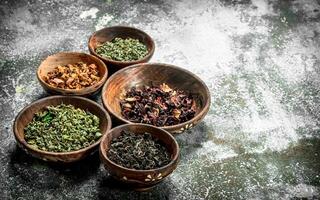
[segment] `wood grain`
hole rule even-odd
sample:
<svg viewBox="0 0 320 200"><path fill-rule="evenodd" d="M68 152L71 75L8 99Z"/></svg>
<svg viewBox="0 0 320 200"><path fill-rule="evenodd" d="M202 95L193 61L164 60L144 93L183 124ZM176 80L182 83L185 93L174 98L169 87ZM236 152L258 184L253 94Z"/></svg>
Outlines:
<svg viewBox="0 0 320 200"><path fill-rule="evenodd" d="M102 87L106 80L108 76L108 70L106 65L100 60L94 56L88 54L75 52L62 52L49 56L42 62L38 68L37 73L37 77L41 85L48 93L53 94L71 95L82 96L91 96L97 93ZM101 78L99 82L91 86L80 89L65 89L54 87L50 85L43 80L43 76L47 75L48 72L52 71L59 65L76 64L74 63L81 62L89 64L95 64Z"/></svg>
<svg viewBox="0 0 320 200"><path fill-rule="evenodd" d="M113 118L123 123L132 123L124 118L121 113L121 109L120 105L121 95L134 86L140 86L153 84L158 85L164 83L168 84L172 88L182 90L192 95L196 104L196 112L195 117L188 121L177 125L160 127L172 133L181 133L193 127L202 120L209 110L210 104L210 94L208 88L202 80L192 73L184 69L172 65L157 63L141 63L122 69L110 77L107 81L102 90L102 97L103 103Z"/></svg>
<svg viewBox="0 0 320 200"><path fill-rule="evenodd" d="M101 138L93 144L85 148L75 151L59 153L55 152L49 152L40 150L28 145L24 138L24 129L27 125L33 118L35 113L45 109L48 105L58 105L63 103L68 105L70 104L78 108L88 111L93 114L97 116L100 120L100 130L102 134L104 134L111 129L112 122L110 117L108 113L98 104L91 100L82 97L70 96L52 96L50 97L44 98L36 101L25 107L17 116L14 122L13 127L14 135L19 147L20 147L27 153L37 158L48 161L60 162L64 163L68 163L80 160L93 153L96 151Z"/></svg>
<svg viewBox="0 0 320 200"><path fill-rule="evenodd" d="M137 190L143 191L148 189L154 186L160 182L166 177L172 173L176 168L178 164L180 151L179 146L174 137L168 132L164 130L150 125L140 124L125 124L112 129L105 135L103 137L101 141L99 151L101 160L105 167L112 176L116 179L122 182L127 184L131 187ZM110 160L107 156L107 152L109 149L112 139L120 136L123 130L129 131L136 134L142 134L147 132L162 142L168 150L171 155L171 162L167 165L160 168L148 170L138 170L126 168L119 165Z"/></svg>
<svg viewBox="0 0 320 200"><path fill-rule="evenodd" d="M114 26L110 27L106 27L93 33L89 39L88 43L88 47L91 54L97 57L103 61L107 64L111 75L112 74L120 69L133 64L142 63L148 62L150 60L154 53L155 48L155 44L152 38L148 34L143 31L136 28L124 26ZM119 37L124 39L129 38L137 39L141 42L146 45L148 50L148 54L143 58L139 60L133 61L117 61L105 58L96 53L95 51L98 46L106 42L114 39L115 37Z"/></svg>

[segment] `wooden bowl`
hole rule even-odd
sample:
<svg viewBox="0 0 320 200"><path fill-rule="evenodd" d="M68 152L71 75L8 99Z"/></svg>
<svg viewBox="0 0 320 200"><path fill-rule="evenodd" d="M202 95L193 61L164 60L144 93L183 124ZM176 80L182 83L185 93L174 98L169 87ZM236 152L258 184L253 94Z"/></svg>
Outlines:
<svg viewBox="0 0 320 200"><path fill-rule="evenodd" d="M158 128L154 126L142 124L126 124L114 128L102 137L99 150L100 158L108 172L117 180L127 184L131 187L137 190L141 191L149 189L157 184L170 174L175 170L178 164L179 160L179 146L174 137L168 132L162 129ZM150 133L153 136L161 141L165 146L171 155L171 162L165 166L156 169L146 170L139 170L126 168L119 165L115 163L108 158L107 153L109 149L110 144L113 138L120 136L123 130L129 131L138 134L142 134L146 132Z"/></svg>
<svg viewBox="0 0 320 200"><path fill-rule="evenodd" d="M193 127L203 119L209 110L210 102L210 94L208 88L202 80L192 73L184 69L172 65L156 63L144 63L142 64L137 64L123 69L117 72L108 79L102 90L102 99L104 105L114 118L124 123L133 123L123 117L121 113L120 100L121 95L134 86L150 85L150 82L157 85L164 83L168 84L172 88L180 89L191 94L196 104L196 114L191 120L172 126L163 126L162 128L172 133L181 133Z"/></svg>
<svg viewBox="0 0 320 200"><path fill-rule="evenodd" d="M83 53L73 52L61 52L56 54L55 54L48 57L42 62L38 68L37 73L37 77L41 85L48 93L55 94L69 95L82 96L88 96L96 94L106 81L108 74L108 70L106 66L102 61L95 57L91 55ZM43 78L48 72L53 71L55 67L59 65L74 64L78 62L81 62L89 64L95 64L99 72L101 78L99 82L91 86L80 89L65 89L54 87L45 82Z"/></svg>
<svg viewBox="0 0 320 200"><path fill-rule="evenodd" d="M93 144L80 150L67 152L51 152L40 150L31 146L25 141L24 136L24 129L33 118L35 113L39 112L49 105L70 104L76 107L81 109L86 110L95 115L100 119L100 130L103 135L111 129L111 120L109 115L103 107L93 101L86 98L73 96L51 96L36 101L25 107L17 116L14 122L13 127L14 135L18 145L20 147L27 153L35 157L46 161L50 161L68 163L80 160L93 153L96 149L101 140L101 138Z"/></svg>
<svg viewBox="0 0 320 200"><path fill-rule="evenodd" d="M105 62L108 66L110 70L111 74L124 67L135 64L148 62L150 60L154 53L155 48L155 44L152 38L146 33L136 28L123 26L115 26L111 27L107 27L97 31L89 38L88 46L91 54L96 56ZM97 46L108 41L112 41L115 37L126 38L130 37L131 38L137 39L141 42L146 45L148 50L148 54L143 58L139 60L131 61L117 61L106 58L101 56L95 52Z"/></svg>

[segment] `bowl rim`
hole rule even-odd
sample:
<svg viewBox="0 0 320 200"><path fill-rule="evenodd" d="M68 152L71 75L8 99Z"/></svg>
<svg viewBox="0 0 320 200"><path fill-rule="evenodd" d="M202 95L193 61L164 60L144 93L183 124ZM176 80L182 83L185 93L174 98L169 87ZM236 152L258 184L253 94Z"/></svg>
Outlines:
<svg viewBox="0 0 320 200"><path fill-rule="evenodd" d="M24 107L18 114L15 118L13 125L13 129L14 135L17 141L18 142L29 150L35 151L36 152L40 154L54 156L68 156L84 152L93 148L99 145L103 136L111 129L112 123L111 118L107 111L100 105L92 100L82 97L77 96L73 96L53 95L55 96L50 96L36 100ZM54 152L46 151L35 148L28 144L25 140L20 137L18 137L18 127L17 129L18 123L18 119L21 118L22 114L31 107L39 103L52 99L67 99L69 98L77 100L80 99L92 104L100 109L104 114L106 118L108 123L107 125L107 129L98 140L94 143L88 146L75 151L61 152Z"/></svg>
<svg viewBox="0 0 320 200"><path fill-rule="evenodd" d="M37 70L36 74L39 81L39 82L47 87L51 90L59 92L74 92L74 95L86 95L92 93L92 92L97 90L102 87L105 82L106 82L108 75L108 68L106 64L103 61L96 57L92 55L86 53L80 52L66 51L62 51L48 56L44 59L41 62L37 69ZM93 85L79 89L66 89L62 88L54 87L44 81L40 74L40 69L41 69L44 62L50 57L61 55L63 54L67 54L69 56L73 54L83 55L84 56L89 57L98 62L100 66L102 66L105 70L106 71L99 81Z"/></svg>
<svg viewBox="0 0 320 200"><path fill-rule="evenodd" d="M100 153L103 157L106 160L111 164L116 167L126 171L128 172L139 173L152 173L156 171L160 171L164 170L173 165L174 165L174 163L179 161L180 153L180 149L179 144L178 144L176 139L174 138L172 134L171 134L167 131L163 129L152 125L139 123L134 123L130 124L125 124L118 126L115 127L109 130L106 134L102 136L99 149ZM124 127L128 127L131 126L143 126L155 129L162 133L163 134L167 135L173 142L176 148L177 152L168 164L161 167L152 169L144 170L140 170L129 168L124 167L116 163L109 159L105 151L101 150L106 148L103 148L103 143L106 139L108 135L109 134L113 131L117 129L121 129Z"/></svg>
<svg viewBox="0 0 320 200"><path fill-rule="evenodd" d="M204 106L198 114L189 120L185 122L170 126L160 126L157 128L168 129L173 129L180 128L182 125L183 127L192 122L196 119L200 118L207 112L208 112L211 102L211 97L210 92L206 84L198 76L191 72L183 68L174 65L163 63L158 63L153 62L149 63L140 63L123 68L116 72L108 78L102 89L101 95L103 104L110 113L118 119L123 122L129 124L133 124L135 123L128 120L121 116L117 115L107 102L105 92L107 88L111 81L113 81L117 75L127 70L134 68L142 67L146 67L149 65L160 65L171 68L180 70L192 76L193 77L202 84L206 91L205 95L207 96L207 101ZM142 123L140 124L144 124L146 123Z"/></svg>
<svg viewBox="0 0 320 200"><path fill-rule="evenodd" d="M111 26L100 29L96 31L89 37L88 44L89 51L95 56L102 60L104 60L107 62L113 63L116 65L127 65L127 66L135 64L142 62L146 59L150 57L154 54L155 48L155 43L151 36L142 30L134 27L128 26L122 26L118 25L120 26ZM94 38L97 33L98 32L102 31L102 32L109 29L113 29L114 28L124 28L131 29L135 31L139 32L146 36L151 43L151 50L142 58L137 60L127 61L119 61L110 59L100 56L90 44L92 39ZM144 44L147 46L145 43Z"/></svg>

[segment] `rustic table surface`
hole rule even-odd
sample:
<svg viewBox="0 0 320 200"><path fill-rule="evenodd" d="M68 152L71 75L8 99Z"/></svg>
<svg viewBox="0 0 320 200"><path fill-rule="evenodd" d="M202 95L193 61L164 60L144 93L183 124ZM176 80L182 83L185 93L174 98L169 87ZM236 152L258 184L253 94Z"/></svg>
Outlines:
<svg viewBox="0 0 320 200"><path fill-rule="evenodd" d="M0 5L0 159L0 199L185 199L276 199L305 198L316 199L320 197L320 92L320 8L319 1L313 0L288 1L240 0L192 1L186 0L152 1L98 0L90 1L80 0L60 1L46 0L10 1L1 0ZM142 28L156 40L156 51L151 61L175 64L193 72L203 79L211 90L212 102L210 110L204 121L192 130L176 137L181 147L181 161L176 171L166 180L148 192L141 193L121 188L112 181L100 162L97 154L79 163L69 166L59 166L43 162L28 156L17 147L12 131L12 125L14 118L20 110L31 102L48 95L42 90L36 78L36 70L42 59L51 54L61 51L75 51L88 52L87 41L91 33L102 27L121 24ZM101 103L100 96L95 99Z"/></svg>

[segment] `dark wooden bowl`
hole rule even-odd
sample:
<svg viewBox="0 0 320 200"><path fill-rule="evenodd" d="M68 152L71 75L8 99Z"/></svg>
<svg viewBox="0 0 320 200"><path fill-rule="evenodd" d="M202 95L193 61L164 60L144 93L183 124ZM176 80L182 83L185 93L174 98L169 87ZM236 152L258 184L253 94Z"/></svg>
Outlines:
<svg viewBox="0 0 320 200"><path fill-rule="evenodd" d="M134 86L150 85L150 81L156 85L164 83L168 84L172 88L180 89L191 94L195 100L196 106L196 112L195 117L188 121L183 123L171 126L163 126L162 128L172 133L181 133L184 131L193 127L203 119L209 110L210 102L210 94L208 88L202 80L192 73L184 69L172 65L156 63L143 63L127 67L117 72L108 79L102 90L102 99L104 105L114 118L125 123L133 123L124 118L121 113L120 100L121 94L125 93L129 89Z"/></svg>
<svg viewBox="0 0 320 200"><path fill-rule="evenodd" d="M164 130L150 125L140 124L126 124L114 128L102 137L99 150L100 156L101 161L103 162L104 166L115 179L127 184L132 188L141 191L149 189L160 182L175 170L178 164L179 160L179 146L174 137L168 132ZM142 134L146 132L159 139L164 144L171 155L171 162L167 165L160 168L149 170L138 170L126 168L119 165L110 160L107 155L108 150L112 139L120 136L122 130L126 130L132 132L136 134Z"/></svg>
<svg viewBox="0 0 320 200"><path fill-rule="evenodd" d="M38 68L37 73L37 77L41 85L48 93L55 94L69 95L80 96L90 96L96 94L106 81L108 74L108 70L106 65L102 61L95 57L91 55L83 53L73 52L62 52L49 56L42 62ZM82 89L65 89L54 87L50 85L43 80L43 76L47 75L48 72L53 71L55 67L59 65L74 64L78 62L83 62L89 64L96 64L98 70L101 78L100 81L93 85Z"/></svg>
<svg viewBox="0 0 320 200"><path fill-rule="evenodd" d="M34 114L42 110L47 106L52 105L58 105L62 103L66 104L70 104L78 108L84 109L97 116L100 120L100 130L103 135L108 132L111 128L111 120L109 115L103 107L93 101L86 98L73 96L51 96L36 101L25 107L17 116L14 122L13 127L14 135L18 145L20 147L27 153L35 157L46 161L50 161L68 163L80 160L84 158L94 152L101 140L101 138L93 144L80 150L60 153L54 152L43 151L28 145L24 138L24 129L27 125L33 118Z"/></svg>
<svg viewBox="0 0 320 200"><path fill-rule="evenodd" d="M97 31L93 33L93 34L89 39L88 46L91 54L96 56L105 62L108 66L111 74L115 72L120 69L130 65L147 62L150 60L154 53L155 48L155 44L152 38L146 33L136 28L123 26L115 26L111 27L107 27ZM137 39L141 42L146 45L148 50L148 54L143 58L139 60L133 61L117 61L105 58L96 53L95 51L98 45L114 39L115 37L126 38L130 37L131 38Z"/></svg>

